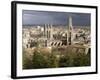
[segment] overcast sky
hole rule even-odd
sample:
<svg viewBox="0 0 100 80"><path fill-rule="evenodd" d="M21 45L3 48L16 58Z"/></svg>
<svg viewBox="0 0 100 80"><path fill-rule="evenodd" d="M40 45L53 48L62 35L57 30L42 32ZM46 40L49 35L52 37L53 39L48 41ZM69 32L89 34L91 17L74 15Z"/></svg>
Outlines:
<svg viewBox="0 0 100 80"><path fill-rule="evenodd" d="M72 16L72 22L73 26L90 26L91 15L88 13L76 13L62 12L57 12L45 11L41 11L27 10L23 10L22 19L23 26L24 25L42 25L46 24L59 25L68 25L68 17L71 16Z"/></svg>

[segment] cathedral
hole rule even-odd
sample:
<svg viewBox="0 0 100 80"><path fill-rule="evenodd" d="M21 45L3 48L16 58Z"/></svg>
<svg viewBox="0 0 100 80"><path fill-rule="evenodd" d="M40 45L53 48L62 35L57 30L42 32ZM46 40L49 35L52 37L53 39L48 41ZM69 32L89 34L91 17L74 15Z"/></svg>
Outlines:
<svg viewBox="0 0 100 80"><path fill-rule="evenodd" d="M66 26L66 29L65 38L61 37L63 39L58 40L54 39L53 36L53 31L52 27L53 29L52 25L48 25L50 24L46 25L46 23L44 27L44 32L43 32L45 40L45 47L50 46L48 47L55 46L64 46L71 45L73 42L73 29L72 22L72 18L70 15L69 20L69 24L67 28Z"/></svg>

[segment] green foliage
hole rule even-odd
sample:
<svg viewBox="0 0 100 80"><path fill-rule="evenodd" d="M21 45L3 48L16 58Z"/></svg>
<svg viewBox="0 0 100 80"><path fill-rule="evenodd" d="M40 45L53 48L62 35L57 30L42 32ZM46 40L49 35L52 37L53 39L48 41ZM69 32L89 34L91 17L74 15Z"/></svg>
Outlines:
<svg viewBox="0 0 100 80"><path fill-rule="evenodd" d="M33 55L32 61L33 65L33 68L46 68L47 61L45 56L38 51L35 51Z"/></svg>
<svg viewBox="0 0 100 80"><path fill-rule="evenodd" d="M55 55L51 54L48 55L40 52L39 51L35 51L33 57L32 64L33 62L33 68L51 68L58 67L57 64L58 66L57 60Z"/></svg>
<svg viewBox="0 0 100 80"><path fill-rule="evenodd" d="M23 69L31 69L32 67L32 63L31 59L30 59L25 55L27 54L26 51L23 51Z"/></svg>
<svg viewBox="0 0 100 80"><path fill-rule="evenodd" d="M44 52L40 50L37 48L33 53L32 59L28 58L25 51L23 53L23 69L31 69L46 68L50 68L65 67L71 67L86 66L90 66L91 64L90 53L87 54L87 55L83 53L65 53L67 54L64 53L60 54L62 53L59 54L58 50L57 52L55 51L51 53Z"/></svg>
<svg viewBox="0 0 100 80"><path fill-rule="evenodd" d="M90 64L90 55L88 54L89 55L83 54L79 54L73 58L74 60L73 65L76 66L89 66Z"/></svg>
<svg viewBox="0 0 100 80"><path fill-rule="evenodd" d="M30 59L26 58L25 58L23 62L23 69L31 69L32 67L32 63Z"/></svg>
<svg viewBox="0 0 100 80"><path fill-rule="evenodd" d="M60 57L59 62L59 67L68 67L70 63L69 58L68 56L62 56L64 57Z"/></svg>
<svg viewBox="0 0 100 80"><path fill-rule="evenodd" d="M51 54L50 54L47 59L49 69L50 68L58 67L58 60L56 56L57 55Z"/></svg>

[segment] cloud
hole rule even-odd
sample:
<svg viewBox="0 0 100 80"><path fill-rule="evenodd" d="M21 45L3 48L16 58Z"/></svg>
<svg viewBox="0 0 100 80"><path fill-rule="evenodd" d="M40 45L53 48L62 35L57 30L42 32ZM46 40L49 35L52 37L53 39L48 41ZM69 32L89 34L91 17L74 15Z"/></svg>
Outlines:
<svg viewBox="0 0 100 80"><path fill-rule="evenodd" d="M34 25L38 24L36 25L47 24L60 25L60 24L63 25L68 25L68 17L71 16L72 16L73 21L73 25L77 25L82 26L80 25L84 26L82 25L89 26L90 24L90 16L91 18L90 14L84 13L86 14L80 13L71 13L65 12L67 13L63 12L53 12L49 11L51 12L47 11L41 11L27 10L23 10L23 16L22 14L23 18L22 16L23 20L22 23L23 21L23 25Z"/></svg>

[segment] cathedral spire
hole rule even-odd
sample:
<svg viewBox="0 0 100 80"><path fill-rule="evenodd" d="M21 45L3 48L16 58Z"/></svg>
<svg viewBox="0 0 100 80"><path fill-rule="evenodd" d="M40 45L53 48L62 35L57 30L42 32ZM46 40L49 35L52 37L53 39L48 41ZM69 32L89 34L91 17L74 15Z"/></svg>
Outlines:
<svg viewBox="0 0 100 80"><path fill-rule="evenodd" d="M72 18L73 17L69 16L69 27L68 25L70 31L71 29L72 31Z"/></svg>
<svg viewBox="0 0 100 80"><path fill-rule="evenodd" d="M71 45L72 43L73 35L73 31L72 22L72 18L73 17L69 16L69 20L68 31L68 45Z"/></svg>

